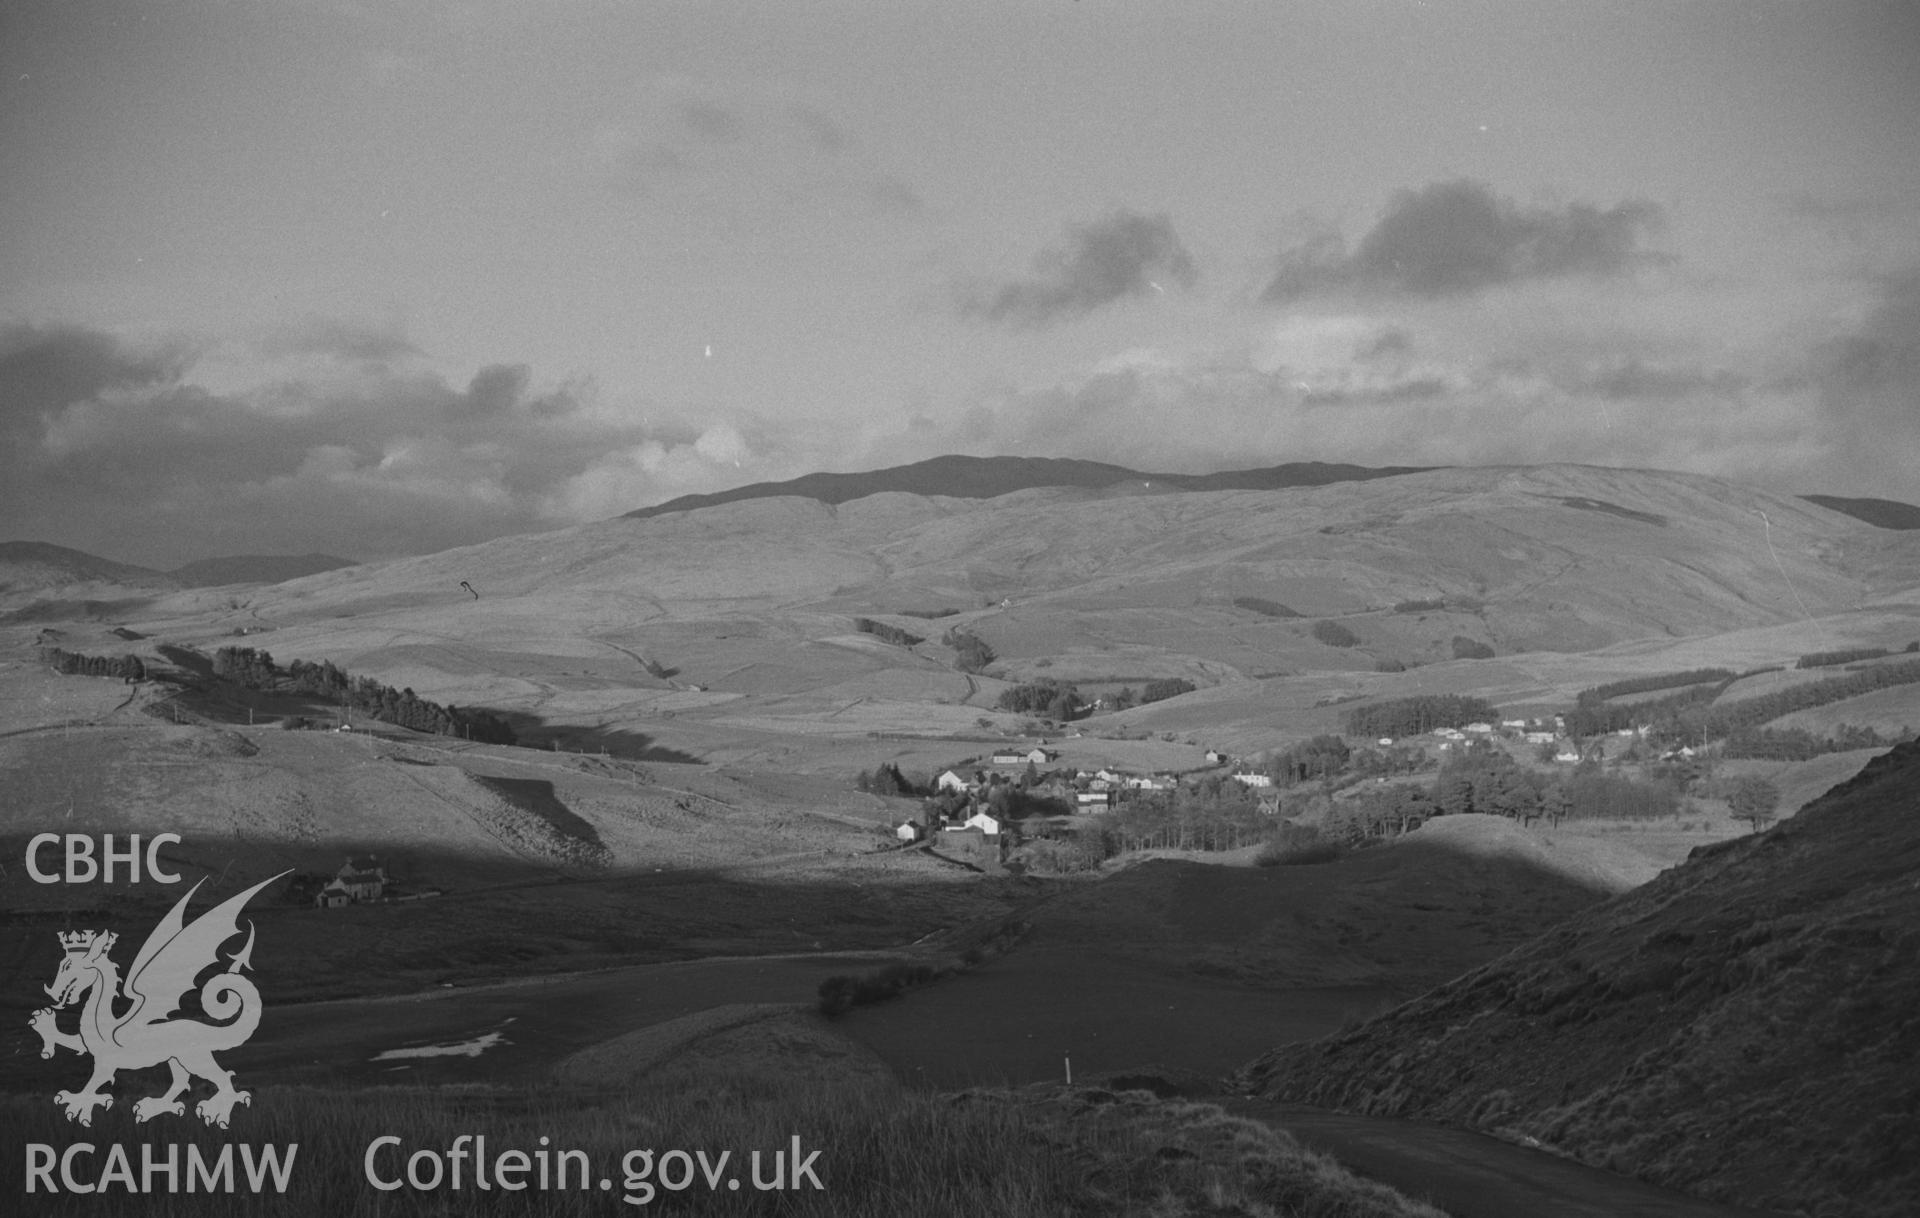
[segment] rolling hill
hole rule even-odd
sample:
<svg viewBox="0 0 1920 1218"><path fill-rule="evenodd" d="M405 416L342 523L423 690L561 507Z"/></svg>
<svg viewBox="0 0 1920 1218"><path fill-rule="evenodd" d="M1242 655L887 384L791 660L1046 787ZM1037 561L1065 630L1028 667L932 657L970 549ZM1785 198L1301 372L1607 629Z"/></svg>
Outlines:
<svg viewBox="0 0 1920 1218"><path fill-rule="evenodd" d="M244 584L271 584L355 565L355 561L317 552L300 555L238 555L197 560L172 569L168 574L187 588Z"/></svg>
<svg viewBox="0 0 1920 1218"><path fill-rule="evenodd" d="M1046 488L1104 488L1159 483L1164 491L1275 490L1372 479L1422 471L1422 467L1368 467L1310 462L1207 474L1144 473L1104 463L1068 459L947 455L904 466L856 473L817 473L782 482L753 484L710 494L688 495L624 514L639 519L753 499L795 496L835 505L886 492L969 499L993 498L1019 491Z"/></svg>
<svg viewBox="0 0 1920 1218"><path fill-rule="evenodd" d="M1920 895L1920 824L1913 792L1920 787L1920 744L1898 747L1770 831L1708 847L1641 888L1573 916L1554 930L1346 1034L1271 1050L1242 1073L1244 1085L1261 1096L1505 1131L1590 1162L1712 1198L1767 1208L1850 1215L1907 1215L1920 1183Z"/></svg>

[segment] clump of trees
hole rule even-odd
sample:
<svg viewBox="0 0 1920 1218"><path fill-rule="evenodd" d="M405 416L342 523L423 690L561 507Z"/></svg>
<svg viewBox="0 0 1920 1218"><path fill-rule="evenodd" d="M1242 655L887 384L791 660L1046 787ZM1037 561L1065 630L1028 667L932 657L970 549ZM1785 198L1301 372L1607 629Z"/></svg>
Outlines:
<svg viewBox="0 0 1920 1218"><path fill-rule="evenodd" d="M970 632L954 627L946 631L941 641L956 652L955 668L963 673L976 674L981 672L998 657L986 642Z"/></svg>
<svg viewBox="0 0 1920 1218"><path fill-rule="evenodd" d="M897 962L860 976L834 975L824 980L818 988L818 1008L826 1016L835 1017L857 1005L867 1005L895 998L911 989L931 983L949 970L938 970L927 964Z"/></svg>
<svg viewBox="0 0 1920 1218"><path fill-rule="evenodd" d="M902 773L895 763L883 762L871 771L862 771L856 776L855 785L859 791L886 796L918 796L926 793L925 785L914 781Z"/></svg>
<svg viewBox="0 0 1920 1218"><path fill-rule="evenodd" d="M914 635L904 629L863 617L856 617L853 622L857 631L870 634L886 642L903 647L912 647L924 641L921 636Z"/></svg>
<svg viewBox="0 0 1920 1218"><path fill-rule="evenodd" d="M1489 645L1463 635L1454 635L1451 641L1452 658L1475 660L1495 657L1495 650Z"/></svg>
<svg viewBox="0 0 1920 1218"><path fill-rule="evenodd" d="M1499 712L1490 702L1477 696L1429 693L1356 707L1345 714L1343 723L1346 734L1368 737L1413 735L1432 731L1441 727L1463 727L1469 723L1496 720Z"/></svg>
<svg viewBox="0 0 1920 1218"><path fill-rule="evenodd" d="M1334 777L1344 772L1352 752L1340 735L1323 734L1293 745L1268 766L1270 776L1286 785Z"/></svg>
<svg viewBox="0 0 1920 1218"><path fill-rule="evenodd" d="M1796 660L1795 669L1801 669L1840 665L1860 661L1881 658L1893 653L1887 648L1861 647L1863 648L1839 649L1804 654Z"/></svg>
<svg viewBox="0 0 1920 1218"><path fill-rule="evenodd" d="M1311 629L1312 636L1317 640L1329 646L1340 648L1348 648L1360 644L1360 638L1349 629L1340 623L1324 619L1315 623Z"/></svg>
<svg viewBox="0 0 1920 1218"><path fill-rule="evenodd" d="M56 647L43 649L41 657L61 674L106 677L135 680L146 680L146 666L140 657L130 654L114 656L89 655L71 652Z"/></svg>
<svg viewBox="0 0 1920 1218"><path fill-rule="evenodd" d="M1036 714L1062 722L1084 717L1089 708L1082 702L1074 685L1051 680L1044 679L1037 682L1017 685L1003 691L996 702L997 709L1018 713Z"/></svg>
<svg viewBox="0 0 1920 1218"><path fill-rule="evenodd" d="M1912 728L1906 727L1897 735L1885 736L1873 727L1839 724L1829 736L1817 736L1803 728L1744 728L1729 734L1722 745L1721 756L1728 758L1748 758L1791 761L1804 761L1824 754L1861 749L1889 747L1915 738Z"/></svg>
<svg viewBox="0 0 1920 1218"><path fill-rule="evenodd" d="M506 718L492 711L439 704L419 697L409 688L397 690L366 676L353 677L329 661L318 664L296 659L281 671L268 651L242 647L223 647L214 654L212 674L250 689L309 695L332 701L374 719L418 731L456 736L489 743L514 745L516 736Z"/></svg>
<svg viewBox="0 0 1920 1218"><path fill-rule="evenodd" d="M1183 678L1163 678L1146 682L1139 697L1139 702L1144 705L1195 691L1197 687L1194 683Z"/></svg>
<svg viewBox="0 0 1920 1218"><path fill-rule="evenodd" d="M1323 834L1317 826L1283 822L1274 835L1255 857L1254 863L1261 867L1317 864L1335 861L1343 854L1341 842Z"/></svg>
<svg viewBox="0 0 1920 1218"><path fill-rule="evenodd" d="M1747 821L1756 833L1774 819L1780 796L1778 789L1769 781L1754 775L1746 775L1736 780L1729 794L1729 809L1735 819Z"/></svg>
<svg viewBox="0 0 1920 1218"><path fill-rule="evenodd" d="M1264 598L1252 596L1233 597L1232 605L1269 617L1278 618L1296 618L1302 615L1284 604Z"/></svg>

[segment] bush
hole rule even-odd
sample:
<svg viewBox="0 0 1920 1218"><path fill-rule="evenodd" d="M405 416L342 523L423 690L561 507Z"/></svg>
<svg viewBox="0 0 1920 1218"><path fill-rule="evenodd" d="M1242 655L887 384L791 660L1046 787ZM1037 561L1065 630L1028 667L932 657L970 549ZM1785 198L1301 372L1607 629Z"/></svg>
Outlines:
<svg viewBox="0 0 1920 1218"><path fill-rule="evenodd" d="M1377 658L1374 666L1376 672L1387 673L1405 672L1407 668L1406 662L1390 657Z"/></svg>
<svg viewBox="0 0 1920 1218"><path fill-rule="evenodd" d="M1456 635L1451 639L1452 653L1455 659L1486 659L1495 657L1495 651L1491 646L1462 635Z"/></svg>
<svg viewBox="0 0 1920 1218"><path fill-rule="evenodd" d="M1265 598L1249 596L1233 597L1232 605L1269 617L1280 618L1296 618L1302 616L1286 605Z"/></svg>
<svg viewBox="0 0 1920 1218"><path fill-rule="evenodd" d="M1312 637L1329 646L1341 648L1348 648L1360 644L1360 638L1340 623L1329 620L1322 620L1315 623L1311 630Z"/></svg>

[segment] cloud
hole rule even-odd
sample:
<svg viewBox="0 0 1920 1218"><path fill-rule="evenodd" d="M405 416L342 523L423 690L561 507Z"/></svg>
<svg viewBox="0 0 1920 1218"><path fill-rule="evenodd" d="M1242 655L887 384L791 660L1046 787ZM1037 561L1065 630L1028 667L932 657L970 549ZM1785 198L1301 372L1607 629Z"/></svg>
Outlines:
<svg viewBox="0 0 1920 1218"><path fill-rule="evenodd" d="M59 324L0 329L0 515L12 536L44 539L143 564L168 565L218 553L327 551L362 558L423 552L587 520L587 510L608 516L685 492L717 490L753 478L801 473L778 463L819 459L748 421L643 422L601 404L589 379L542 386L526 364L500 362L483 366L461 384L422 366L410 345L383 331L341 323L272 329L253 343L136 342L107 331Z"/></svg>
<svg viewBox="0 0 1920 1218"><path fill-rule="evenodd" d="M621 194L709 209L738 207L744 200L779 200L784 207L797 198L815 197L838 208L855 198L884 216L918 217L925 208L919 195L835 118L815 105L793 102L772 89L747 89L720 98L685 77L662 77L619 113L604 116L584 133L583 164L589 178Z"/></svg>
<svg viewBox="0 0 1920 1218"><path fill-rule="evenodd" d="M993 287L971 285L961 288L958 304L961 314L1015 327L1036 327L1088 313L1126 297L1146 295L1165 289L1161 281L1189 289L1198 280L1196 266L1164 213L1150 216L1119 210L1100 220L1070 227L1065 242L1045 250L1035 259L1032 276Z"/></svg>
<svg viewBox="0 0 1920 1218"><path fill-rule="evenodd" d="M835 155L851 147L851 138L842 127L824 113L810 106L798 105L791 108L790 113L814 146L820 151Z"/></svg>
<svg viewBox="0 0 1920 1218"><path fill-rule="evenodd" d="M1378 222L1351 251L1339 236L1322 235L1286 250L1261 299L1275 305L1328 295L1441 297L1461 295L1519 281L1577 275L1615 276L1666 258L1641 247L1643 238L1661 228L1664 213L1655 203L1631 199L1604 210L1581 202L1561 208L1525 207L1497 195L1484 184L1461 178L1395 194Z"/></svg>
<svg viewBox="0 0 1920 1218"><path fill-rule="evenodd" d="M712 143L730 143L742 138L744 123L740 115L731 108L705 101L692 101L682 104L679 110L679 117L685 128L701 141Z"/></svg>
<svg viewBox="0 0 1920 1218"><path fill-rule="evenodd" d="M398 326L372 324L329 317L312 317L296 322L271 326L254 345L257 350L270 357L317 355L382 363L389 363L421 354Z"/></svg>
<svg viewBox="0 0 1920 1218"><path fill-rule="evenodd" d="M1809 359L1807 377L1817 392L1821 418L1836 446L1859 462L1859 475L1888 485L1897 479L1913 485L1914 454L1920 451L1920 266L1881 278L1872 303L1855 327L1816 346Z"/></svg>

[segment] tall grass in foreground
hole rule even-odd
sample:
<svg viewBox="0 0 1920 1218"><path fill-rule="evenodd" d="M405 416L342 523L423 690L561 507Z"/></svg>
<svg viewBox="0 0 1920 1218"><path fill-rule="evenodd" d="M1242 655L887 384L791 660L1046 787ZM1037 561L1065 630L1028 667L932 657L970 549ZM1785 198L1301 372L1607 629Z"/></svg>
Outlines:
<svg viewBox="0 0 1920 1218"><path fill-rule="evenodd" d="M1209 1105L1157 1100L1145 1093L1054 1088L927 1095L879 1085L798 1085L774 1075L680 1070L670 1065L627 1092L584 1093L546 1085L521 1090L260 1088L226 1134L177 1117L135 1126L125 1097L86 1131L68 1124L45 1095L0 1099L0 1195L23 1199L32 1214L131 1214L198 1218L442 1214L573 1216L636 1212L623 1198L645 1192L621 1170L628 1151L653 1150L651 1208L682 1214L770 1213L851 1218L957 1214L1057 1218L1062 1215L1311 1215L1317 1218L1443 1218L1438 1212L1348 1173L1282 1134ZM194 1143L210 1157L226 1142L299 1146L286 1195L220 1194L23 1194L23 1147L37 1141L59 1149L84 1140L99 1149L81 1164L81 1182L98 1180L108 1144L124 1145L138 1177L141 1144ZM485 1134L489 1160L511 1149L584 1150L593 1169L588 1191L476 1191L468 1159L462 1189L379 1191L362 1174L368 1146L386 1134L403 1140L379 1162L386 1178L402 1176L408 1154L427 1149L442 1157L460 1134ZM797 1134L823 1187L757 1192L749 1182L748 1152L788 1150ZM699 1174L680 1192L660 1188L661 1155L674 1149L733 1155L715 1192Z"/></svg>

